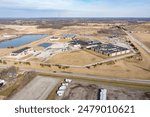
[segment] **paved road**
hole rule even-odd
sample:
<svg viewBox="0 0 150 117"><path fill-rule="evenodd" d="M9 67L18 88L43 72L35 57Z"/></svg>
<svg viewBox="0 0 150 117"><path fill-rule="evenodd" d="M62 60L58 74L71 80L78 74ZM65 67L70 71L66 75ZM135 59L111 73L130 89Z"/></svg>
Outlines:
<svg viewBox="0 0 150 117"><path fill-rule="evenodd" d="M150 49L147 47L141 42L137 39L130 33L127 31L122 30L130 37L130 39L136 43L141 47L148 53L150 54Z"/></svg>
<svg viewBox="0 0 150 117"><path fill-rule="evenodd" d="M118 60L132 56L136 55L136 53L129 53L131 54L121 55L123 56L118 56L113 58L109 58L101 61L99 62L94 63L83 66L85 67L90 66L98 64L106 63L112 61Z"/></svg>
<svg viewBox="0 0 150 117"><path fill-rule="evenodd" d="M132 56L136 55L136 53L129 53L131 54L127 54L119 56L117 56L112 58L104 59L106 60L101 60L101 61L90 64L84 65L83 66L77 65L72 65L64 64L60 64L58 65L64 66L68 66L72 68L85 68L85 67L94 65L99 64L106 63L112 61L118 60ZM21 60L14 60L3 58L0 59L2 60L14 62L25 62L27 61ZM45 64L49 64L50 63L40 62L36 62L30 61L31 66L32 64L35 65ZM52 65L51 63L50 65Z"/></svg>
<svg viewBox="0 0 150 117"><path fill-rule="evenodd" d="M73 73L69 73L59 72L55 73L46 71L36 70L36 72L41 73L50 73L48 74L53 75L66 76L68 78L73 76L74 77L84 79L88 79L93 80L91 79L96 80L102 80L110 82L108 81L112 82L110 81L118 82L133 83L146 84L150 84L150 80L146 80L134 79L130 79L130 80L126 78L118 78L112 77L98 76L87 74Z"/></svg>
<svg viewBox="0 0 150 117"><path fill-rule="evenodd" d="M60 79L55 78L40 76L38 76L35 78L30 82L20 91L14 95L9 99L14 100L45 100L53 89L54 89L57 84L58 84L59 80Z"/></svg>
<svg viewBox="0 0 150 117"><path fill-rule="evenodd" d="M135 79L121 78L109 77L101 76L97 76L89 74L72 73L66 72L56 72L54 73L53 71L47 70L30 69L26 68L20 67L20 70L27 71L34 71L41 74L48 74L54 76L52 75L57 76L59 76L61 79L61 77L65 78L64 77L68 78L75 77L73 78L78 78L86 80L86 79L88 80L92 80L92 79L96 81L96 80L98 81L102 80L108 82L108 83L113 81L114 82L130 83L133 83L133 85L136 84L146 84L150 85L150 80L145 80ZM2 65L4 66L0 66L0 68L5 68L8 66L6 65Z"/></svg>

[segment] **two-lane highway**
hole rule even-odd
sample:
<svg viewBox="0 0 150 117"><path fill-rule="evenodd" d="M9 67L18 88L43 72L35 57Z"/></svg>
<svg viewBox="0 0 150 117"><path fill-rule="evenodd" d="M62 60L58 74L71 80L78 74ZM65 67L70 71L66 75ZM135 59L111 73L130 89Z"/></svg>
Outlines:
<svg viewBox="0 0 150 117"><path fill-rule="evenodd" d="M141 42L137 39L130 33L128 31L122 30L130 37L131 41L132 41L139 45L141 47L149 54L150 54L150 49L147 47Z"/></svg>

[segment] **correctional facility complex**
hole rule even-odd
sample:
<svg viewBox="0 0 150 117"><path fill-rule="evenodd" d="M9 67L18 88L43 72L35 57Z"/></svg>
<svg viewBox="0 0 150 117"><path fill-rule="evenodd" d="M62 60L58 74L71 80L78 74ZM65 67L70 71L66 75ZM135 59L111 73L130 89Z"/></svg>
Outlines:
<svg viewBox="0 0 150 117"><path fill-rule="evenodd" d="M96 40L81 40L77 39L79 40L73 40L69 43L75 47L79 47L83 49L89 49L101 54L108 56L114 56L130 53L131 51L127 48L115 45L108 43L110 44L105 44L100 42Z"/></svg>
<svg viewBox="0 0 150 117"><path fill-rule="evenodd" d="M101 44L95 47L89 48L92 50L96 52L100 53L104 55L111 56L115 56L125 54L130 53L130 50L127 48L122 47L111 44Z"/></svg>

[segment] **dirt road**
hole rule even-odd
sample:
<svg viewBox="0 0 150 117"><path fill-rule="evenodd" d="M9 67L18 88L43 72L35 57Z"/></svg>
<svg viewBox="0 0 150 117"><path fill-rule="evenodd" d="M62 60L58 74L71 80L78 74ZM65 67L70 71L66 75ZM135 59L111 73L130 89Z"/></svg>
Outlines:
<svg viewBox="0 0 150 117"><path fill-rule="evenodd" d="M59 79L48 77L40 76L38 76L35 78L20 91L14 95L9 99L14 100L42 100L46 99L55 86L58 84L59 80Z"/></svg>

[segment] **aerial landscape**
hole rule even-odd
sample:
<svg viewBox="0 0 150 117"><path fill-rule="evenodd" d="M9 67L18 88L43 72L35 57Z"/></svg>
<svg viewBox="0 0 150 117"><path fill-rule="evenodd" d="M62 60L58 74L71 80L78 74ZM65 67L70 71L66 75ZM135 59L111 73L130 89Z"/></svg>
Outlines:
<svg viewBox="0 0 150 117"><path fill-rule="evenodd" d="M74 8L71 3L72 1L75 6L78 2L82 5L85 4L85 9L94 7L96 9L92 11L88 15L84 12L79 14L75 13L56 13L57 11L50 12L47 3L50 3L46 0L45 0L46 4L42 4L37 0L37 6L45 6L43 10L42 7L36 8L34 5L32 11L30 7L35 3L33 2L24 5L23 9L29 9L25 12L19 8L22 7L21 3L16 0L12 3L18 8L11 8L10 5L5 5L10 1L4 2L0 6L0 10L3 9L3 14L0 18L0 99L3 100L150 100L150 17L145 13L144 17L139 11L139 15L134 14L120 16L120 13L106 16L95 15L98 11L96 6L101 3L94 0L89 0L90 4L85 0L72 0L69 2L56 0L56 3L50 4L52 9L57 5L62 4L62 8L67 7L71 12ZM141 4L143 0L138 0ZM72 5L73 9L69 9ZM133 2L132 5L137 4ZM42 11L45 12L43 16Z"/></svg>

